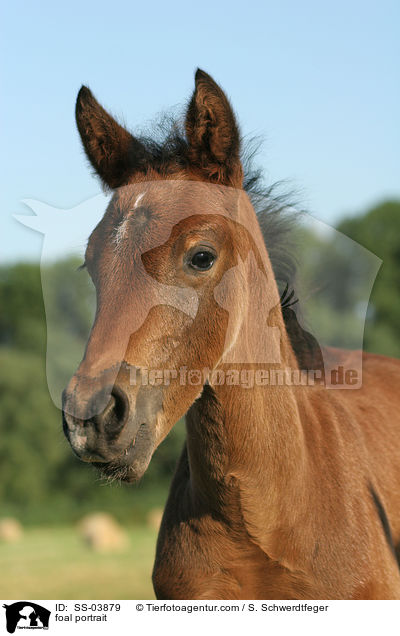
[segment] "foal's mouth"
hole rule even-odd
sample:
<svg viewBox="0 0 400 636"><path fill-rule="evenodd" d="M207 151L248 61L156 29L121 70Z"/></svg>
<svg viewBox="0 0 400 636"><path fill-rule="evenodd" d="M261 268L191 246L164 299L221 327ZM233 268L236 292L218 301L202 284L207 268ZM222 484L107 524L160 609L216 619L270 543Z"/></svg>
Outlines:
<svg viewBox="0 0 400 636"><path fill-rule="evenodd" d="M153 453L154 448L153 441L153 435L151 429L147 423L142 423L139 428L134 438L130 443L128 447L115 457L108 461L93 461L91 462L109 482L116 480L127 483L132 483L140 479L143 475L147 468Z"/></svg>
<svg viewBox="0 0 400 636"><path fill-rule="evenodd" d="M110 481L116 480L128 483L132 483L140 479L147 468L153 453L155 444L154 426L146 422L141 423L134 434L125 447L117 449L114 443L98 436L89 422L86 427L84 421L76 430L70 430L65 423L65 416L63 416L64 432L74 453L81 461L91 464L99 470L102 475Z"/></svg>
<svg viewBox="0 0 400 636"><path fill-rule="evenodd" d="M76 393L63 393L63 424L64 432L74 452L81 460L93 464L109 480L116 480L131 483L141 478L147 468L156 445L156 436L157 420L162 404L162 394L158 391L152 391L147 387L140 387L135 396L134 407L126 389L114 383L113 387L106 386L96 392L86 400Z"/></svg>

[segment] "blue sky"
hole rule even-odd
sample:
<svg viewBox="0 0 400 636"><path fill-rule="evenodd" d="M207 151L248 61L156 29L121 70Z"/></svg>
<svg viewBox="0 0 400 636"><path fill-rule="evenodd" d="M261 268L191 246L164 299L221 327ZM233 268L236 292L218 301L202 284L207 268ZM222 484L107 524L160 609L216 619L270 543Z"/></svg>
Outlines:
<svg viewBox="0 0 400 636"><path fill-rule="evenodd" d="M29 3L18 0L3 4L1 19L2 147L1 158L2 260L39 259L41 247L41 236L17 223L11 214L29 212L20 200L34 198L59 208L72 208L102 190L88 169L74 124L74 102L81 83L89 85L101 103L135 130L165 108L184 103L192 92L194 68L202 67L222 85L232 101L244 133L261 135L265 140L259 160L269 182L284 179L299 192L302 204L322 221L333 223L346 214L356 214L387 197L400 197L399 45L400 2L387 0L321 3L316 1L244 2L162 2L82 1Z"/></svg>

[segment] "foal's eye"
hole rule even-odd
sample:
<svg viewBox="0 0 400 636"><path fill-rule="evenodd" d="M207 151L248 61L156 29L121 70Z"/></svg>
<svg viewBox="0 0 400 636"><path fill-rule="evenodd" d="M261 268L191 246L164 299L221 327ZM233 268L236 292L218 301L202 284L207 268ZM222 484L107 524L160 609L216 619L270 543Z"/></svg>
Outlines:
<svg viewBox="0 0 400 636"><path fill-rule="evenodd" d="M204 271L209 270L213 266L215 259L215 255L211 252L204 250L202 250L195 253L191 258L189 263L191 267L197 270Z"/></svg>

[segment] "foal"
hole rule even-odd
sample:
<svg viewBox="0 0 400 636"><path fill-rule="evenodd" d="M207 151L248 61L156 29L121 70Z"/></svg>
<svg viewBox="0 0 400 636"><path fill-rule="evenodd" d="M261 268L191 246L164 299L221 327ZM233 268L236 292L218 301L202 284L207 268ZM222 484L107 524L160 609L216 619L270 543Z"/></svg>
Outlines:
<svg viewBox="0 0 400 636"><path fill-rule="evenodd" d="M311 386L267 380L275 373L298 370L301 354L295 337L285 327L276 280L254 208L245 190L238 127L226 95L207 73L197 70L194 93L187 109L184 135L173 134L163 143L135 138L100 106L85 86L77 97L76 120L87 157L105 185L114 191L110 205L90 237L86 253L86 265L97 290L97 312L83 360L63 395L64 430L77 456L98 466L104 473L131 482L142 477L154 451L178 419L186 414L187 438L172 484L159 535L153 577L157 598L182 599L400 599L400 575L393 547L400 541L400 362L371 354L364 357L362 387L356 390L326 390L322 379ZM259 379L250 389L240 381L244 371ZM336 352L337 360L351 366L352 352Z"/></svg>

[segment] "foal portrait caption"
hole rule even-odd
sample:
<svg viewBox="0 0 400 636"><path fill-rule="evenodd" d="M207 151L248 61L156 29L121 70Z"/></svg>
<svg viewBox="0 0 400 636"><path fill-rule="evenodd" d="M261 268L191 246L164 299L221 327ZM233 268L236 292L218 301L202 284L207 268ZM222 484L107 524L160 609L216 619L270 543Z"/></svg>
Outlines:
<svg viewBox="0 0 400 636"><path fill-rule="evenodd" d="M285 233L279 202L266 192L261 210L259 181L246 162L235 116L226 95L208 74L198 69L183 125L173 124L163 139L134 137L98 103L89 89L82 86L77 98L76 119L83 147L92 167L113 195L103 217L89 237L84 262L96 289L97 310L82 361L63 393L63 428L75 454L110 477L133 483L144 474L155 450L178 420L186 415L186 441L174 475L159 534L153 574L154 588L158 599L400 599L400 574L395 550L400 543L400 361L381 356L323 347L301 324L292 287L295 266L288 259L286 268L279 256Z"/></svg>

